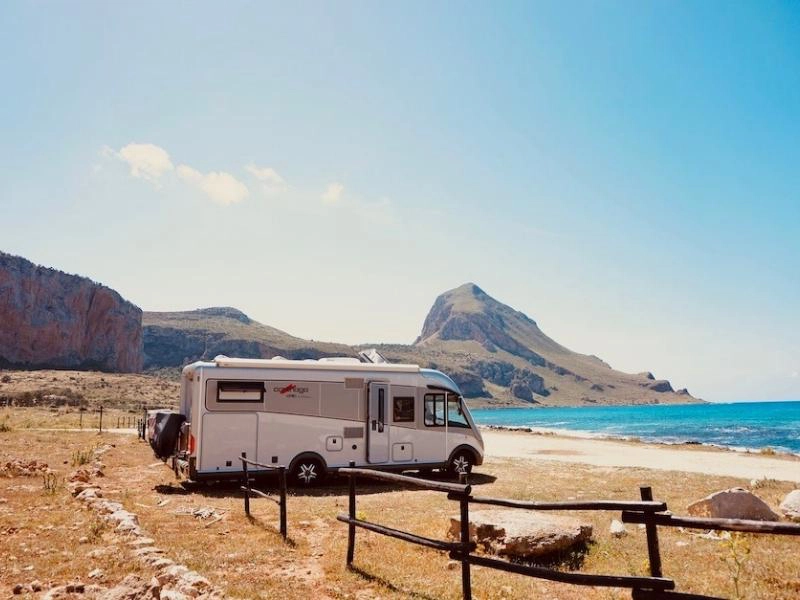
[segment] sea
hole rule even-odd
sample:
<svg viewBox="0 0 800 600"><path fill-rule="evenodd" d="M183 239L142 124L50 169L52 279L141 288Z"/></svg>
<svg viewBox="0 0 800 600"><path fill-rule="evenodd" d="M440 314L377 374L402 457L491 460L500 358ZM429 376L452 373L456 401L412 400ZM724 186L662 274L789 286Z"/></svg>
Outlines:
<svg viewBox="0 0 800 600"><path fill-rule="evenodd" d="M667 444L699 444L722 447L743 451L760 451L768 448L775 451L800 455L800 401L784 402L750 402L665 405L541 408L491 408L470 410L477 424L548 430L584 437L634 439Z"/></svg>

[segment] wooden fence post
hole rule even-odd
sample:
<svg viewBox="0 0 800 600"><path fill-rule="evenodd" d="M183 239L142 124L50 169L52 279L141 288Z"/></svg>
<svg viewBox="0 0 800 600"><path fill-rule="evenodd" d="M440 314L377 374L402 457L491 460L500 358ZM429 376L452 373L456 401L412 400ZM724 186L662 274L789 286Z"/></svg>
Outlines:
<svg viewBox="0 0 800 600"><path fill-rule="evenodd" d="M659 546L657 527L652 519L653 513L649 511L644 513L649 562L650 564L650 573L652 577L662 577L662 567ZM646 486L640 488L641 499L644 501L653 501L652 487Z"/></svg>
<svg viewBox="0 0 800 600"><path fill-rule="evenodd" d="M349 476L349 518L351 521L348 525L348 537L347 560L347 566L350 567L352 565L354 557L355 531L355 526L352 521L356 518L356 480L355 475L351 473ZM350 461L349 465L351 469L355 467L355 461Z"/></svg>
<svg viewBox="0 0 800 600"><path fill-rule="evenodd" d="M248 517L250 516L250 483L248 473L248 464L245 459L242 462L243 467L244 487L244 506L245 512ZM242 452L240 456L244 459L248 458L247 457L246 452Z"/></svg>
<svg viewBox="0 0 800 600"><path fill-rule="evenodd" d="M285 541L287 537L287 505L286 507L287 494L286 467L282 465L279 468L280 500L280 532Z"/></svg>
<svg viewBox="0 0 800 600"><path fill-rule="evenodd" d="M464 600L471 600L471 581L470 564L468 560L470 536L469 531L469 504L468 493L463 493L460 499L460 515L461 545L462 581L462 592ZM462 472L459 476L459 483L466 485L467 481L467 474Z"/></svg>

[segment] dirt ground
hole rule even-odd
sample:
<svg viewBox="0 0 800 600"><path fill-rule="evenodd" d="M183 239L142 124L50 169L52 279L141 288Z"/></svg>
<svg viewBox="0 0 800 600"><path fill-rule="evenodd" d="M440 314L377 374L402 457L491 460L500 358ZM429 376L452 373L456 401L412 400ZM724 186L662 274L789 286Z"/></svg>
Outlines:
<svg viewBox="0 0 800 600"><path fill-rule="evenodd" d="M42 591L27 595L40 597L47 589L75 581L110 587L132 573L150 579L158 570L134 559L129 540L71 495L66 479L82 456L102 443L112 446L102 456L104 476L91 479L104 496L136 514L142 531L166 557L201 574L227 598L410 598L451 599L460 598L460 567L441 553L358 529L354 570L345 569L346 526L334 518L348 508L345 482L335 480L312 492L293 492L288 501L289 540L285 543L278 533L278 508L268 500L253 499L253 520L245 518L241 493L233 486L184 487L135 435L13 429L0 433L0 467L16 459L41 461L52 471L47 486L40 470L26 476L4 470L0 475L0 596L13 597L13 587L38 582ZM688 531L659 529L665 576L675 578L678 590L730 597L786 600L800 598L800 568L797 537L744 536L730 540ZM622 469L538 460L497 458L478 468L472 479L476 494L527 499L637 499L639 485L652 485L656 499L665 500L673 512L681 515L688 503L719 489L752 483L740 479L634 468ZM440 493L362 483L358 503L358 517L443 540L451 517L458 507ZM619 540L610 535L609 524L619 513L570 513L594 525L594 539L585 554L571 556L560 568L576 568L583 572L647 575L645 534L637 525L627 525L628 534ZM568 586L477 567L473 569L473 595L477 599L530 597L574 599L623 599L631 596L622 590ZM793 484L766 480L755 482L755 492L775 508Z"/></svg>

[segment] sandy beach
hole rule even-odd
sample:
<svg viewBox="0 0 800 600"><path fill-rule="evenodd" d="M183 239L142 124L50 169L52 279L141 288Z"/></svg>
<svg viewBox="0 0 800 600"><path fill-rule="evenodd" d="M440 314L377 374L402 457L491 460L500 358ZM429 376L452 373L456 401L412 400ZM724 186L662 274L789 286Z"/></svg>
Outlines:
<svg viewBox="0 0 800 600"><path fill-rule="evenodd" d="M487 457L522 458L584 464L607 467L645 468L755 479L769 478L784 481L800 481L800 460L789 456L768 456L730 451L597 439L483 429Z"/></svg>

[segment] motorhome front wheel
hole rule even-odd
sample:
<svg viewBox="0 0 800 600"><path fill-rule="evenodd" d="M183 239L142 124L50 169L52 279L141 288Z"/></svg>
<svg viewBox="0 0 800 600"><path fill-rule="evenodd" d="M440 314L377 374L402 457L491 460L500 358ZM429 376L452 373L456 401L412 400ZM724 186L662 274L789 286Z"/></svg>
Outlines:
<svg viewBox="0 0 800 600"><path fill-rule="evenodd" d="M462 450L454 456L450 464L450 472L453 476L457 477L462 474L467 474L471 473L475 460L472 454L468 451Z"/></svg>

